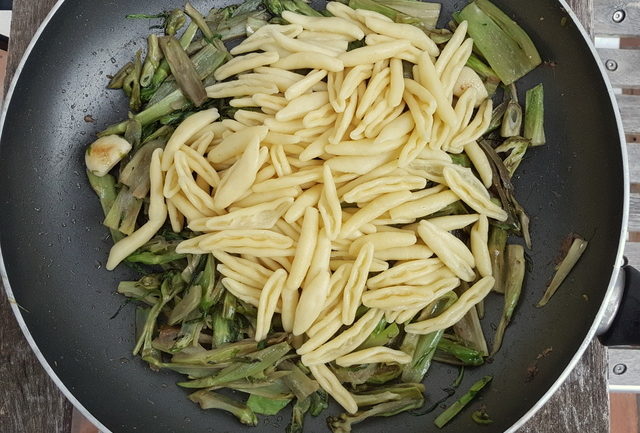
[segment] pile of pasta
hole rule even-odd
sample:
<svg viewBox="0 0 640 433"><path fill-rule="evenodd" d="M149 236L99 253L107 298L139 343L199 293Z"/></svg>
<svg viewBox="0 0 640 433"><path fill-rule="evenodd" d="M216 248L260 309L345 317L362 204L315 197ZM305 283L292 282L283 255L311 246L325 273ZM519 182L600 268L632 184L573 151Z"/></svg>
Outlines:
<svg viewBox="0 0 640 433"><path fill-rule="evenodd" d="M490 199L491 166L476 142L488 128L493 106L477 75L464 66L474 46L463 21L442 50L422 31L410 25L394 23L383 15L333 2L326 6L334 17L308 17L285 11L282 17L291 24L263 26L230 52L236 56L214 73L219 82L207 88L209 98L231 98L230 105L237 108L233 119L219 120L218 110L210 109L191 115L177 128L164 149L154 150L151 165L149 221L112 248L107 266L111 269L154 235L169 220L174 232L187 227L196 235L180 244L178 253L215 255L224 285L234 296L258 308L256 340L266 339L274 314L280 314L284 330L302 338L297 352L323 388L349 412L357 411L356 401L326 365L332 361L341 366L369 363L408 363L411 355L384 346L356 350L382 319L403 324L407 333L425 334L454 325L494 287L488 244L489 219L506 220L506 212ZM433 319L420 314L433 301L458 287L463 280L471 285L447 311ZM473 210L473 214L428 217L460 200ZM450 154L466 152L477 171L454 164ZM471 227L468 245L450 232ZM363 41L360 47L347 50L353 41ZM362 316L356 313L363 304L368 309Z"/></svg>

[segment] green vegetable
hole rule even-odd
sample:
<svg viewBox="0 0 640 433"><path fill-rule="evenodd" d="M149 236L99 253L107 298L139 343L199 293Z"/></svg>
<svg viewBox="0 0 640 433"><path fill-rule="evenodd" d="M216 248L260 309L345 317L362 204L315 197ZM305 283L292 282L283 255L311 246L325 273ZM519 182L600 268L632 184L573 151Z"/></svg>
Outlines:
<svg viewBox="0 0 640 433"><path fill-rule="evenodd" d="M383 319L382 319L366 340L356 349L361 350L372 347L388 345L399 335L400 331L398 326L396 323L392 323L387 326L387 322Z"/></svg>
<svg viewBox="0 0 640 433"><path fill-rule="evenodd" d="M291 421L288 425L285 430L286 433L303 433L304 425L304 418L306 413L308 412L311 405L311 397L306 399L302 400L297 399L292 409L292 417Z"/></svg>
<svg viewBox="0 0 640 433"><path fill-rule="evenodd" d="M169 65L172 73L181 91L196 107L200 107L208 98L203 84L198 75L193 63L177 40L171 37L164 37L159 40L160 46Z"/></svg>
<svg viewBox="0 0 640 433"><path fill-rule="evenodd" d="M420 383L401 383L379 388L364 392L355 394L352 394L358 406L359 407L370 406L391 401L395 401L405 399L419 399L423 397L425 386Z"/></svg>
<svg viewBox="0 0 640 433"><path fill-rule="evenodd" d="M437 427L441 428L454 418L470 401L474 399L477 394L492 380L492 376L485 376L471 386L470 390L443 412L435 419L434 423Z"/></svg>
<svg viewBox="0 0 640 433"><path fill-rule="evenodd" d="M114 202L106 216L103 224L113 230L117 230L126 235L130 235L135 230L135 226L138 215L142 207L142 200L137 198L133 195L128 187L122 186Z"/></svg>
<svg viewBox="0 0 640 433"><path fill-rule="evenodd" d="M124 79L122 87L125 92L129 97L129 109L135 112L139 111L142 103L140 97L141 88L140 79L142 69L141 52L137 51L133 66L133 67L128 75Z"/></svg>
<svg viewBox="0 0 640 433"><path fill-rule="evenodd" d="M226 396L210 391L202 390L191 394L189 397L191 401L199 404L202 409L220 409L231 413L243 424L251 426L256 426L258 423L257 417L251 408Z"/></svg>
<svg viewBox="0 0 640 433"><path fill-rule="evenodd" d="M173 261L182 259L186 257L186 254L177 253L175 250L177 246L183 239L168 241L164 236L160 235L153 238L135 252L126 258L126 262L131 262L140 263L148 265L157 265L169 263Z"/></svg>
<svg viewBox="0 0 640 433"><path fill-rule="evenodd" d="M185 321L183 322L179 333L174 343L170 349L170 352L175 353L180 352L188 346L197 343L201 332L203 328L204 324L204 320L192 320L190 321Z"/></svg>
<svg viewBox="0 0 640 433"><path fill-rule="evenodd" d="M486 340L480 322L479 314L476 308L471 308L463 318L457 323L453 327L455 334L463 340L467 342L471 348L477 350L483 356L488 356L488 350Z"/></svg>
<svg viewBox="0 0 640 433"><path fill-rule="evenodd" d="M489 416L486 410L477 410L472 413L472 420L478 424L485 425L490 424L494 422Z"/></svg>
<svg viewBox="0 0 640 433"><path fill-rule="evenodd" d="M119 181L123 184L130 188L131 193L135 198L143 199L148 195L150 186L150 168L151 158L154 151L159 148L164 148L168 140L161 138L149 142L143 145L122 168L120 172Z"/></svg>
<svg viewBox="0 0 640 433"><path fill-rule="evenodd" d="M396 22L415 25L423 29L435 29L440 14L441 6L439 3L433 3L409 0L349 0L349 6L354 9L364 9L374 11L382 14L390 18Z"/></svg>
<svg viewBox="0 0 640 433"><path fill-rule="evenodd" d="M188 352L184 351L174 355L171 360L173 363L186 364L191 364L207 366L232 360L236 357L247 355L257 350L257 343L252 340L243 340L226 344L210 350L201 350Z"/></svg>
<svg viewBox="0 0 640 433"><path fill-rule="evenodd" d="M247 406L256 413L266 415L275 415L281 411L285 407L290 403L291 399L274 399L260 396L252 394L247 401Z"/></svg>
<svg viewBox="0 0 640 433"><path fill-rule="evenodd" d="M123 88L125 79L133 70L134 66L134 62L129 62L122 67L111 79L106 88L113 89L119 89Z"/></svg>
<svg viewBox="0 0 640 433"><path fill-rule="evenodd" d="M496 331L492 352L494 355L500 348L502 342L505 330L511 320L520 297L524 280L526 266L524 256L524 248L519 245L508 245L506 251L506 268L507 270L505 284L504 308L500 322Z"/></svg>
<svg viewBox="0 0 640 433"><path fill-rule="evenodd" d="M506 168L512 177L519 166L528 148L531 144L530 140L519 136L512 136L494 150L497 152L503 153L510 152L508 156L503 161Z"/></svg>
<svg viewBox="0 0 640 433"><path fill-rule="evenodd" d="M328 408L328 396L327 392L322 389L318 389L315 393L310 396L311 400L310 414L315 417Z"/></svg>
<svg viewBox="0 0 640 433"><path fill-rule="evenodd" d="M544 91L543 84L540 84L526 91L524 128L524 136L530 140L532 146L538 146L546 143L544 128Z"/></svg>
<svg viewBox="0 0 640 433"><path fill-rule="evenodd" d="M465 20L468 22L468 34L474 41L474 45L486 60L504 84L508 85L522 77L539 65L541 61L539 54L532 41L520 26L503 12L487 0L474 0L462 10L453 14L455 20L459 23Z"/></svg>
<svg viewBox="0 0 640 433"><path fill-rule="evenodd" d="M168 36L172 36L176 34L186 23L186 19L184 11L180 9L175 9L170 12L165 21L165 34Z"/></svg>
<svg viewBox="0 0 640 433"><path fill-rule="evenodd" d="M573 241L570 248L561 262L558 266L555 274L552 280L540 301L538 302L537 307L541 307L545 305L555 293L574 267L588 246L588 242L577 235Z"/></svg>
<svg viewBox="0 0 640 433"><path fill-rule="evenodd" d="M156 70L159 66L162 59L162 53L159 46L157 36L154 34L150 34L147 39L148 43L147 55L141 71L140 85L143 87L148 87L151 83Z"/></svg>
<svg viewBox="0 0 640 433"><path fill-rule="evenodd" d="M173 325L184 321L190 314L198 309L202 295L202 287L198 285L193 285L187 289L185 296L177 303L172 310L168 320L169 325Z"/></svg>
<svg viewBox="0 0 640 433"><path fill-rule="evenodd" d="M500 79L493 70L474 54L472 53L467 61L466 66L474 70L483 80L484 84L489 96L490 97L494 95L500 82Z"/></svg>
<svg viewBox="0 0 640 433"><path fill-rule="evenodd" d="M510 137L519 136L520 134L522 122L522 109L518 102L514 100L510 100L507 105L506 109L503 116L500 133L502 137Z"/></svg>
<svg viewBox="0 0 640 433"><path fill-rule="evenodd" d="M436 359L451 363L458 364L458 360L463 366L478 366L484 364L484 359L481 353L474 349L467 347L449 336L450 335L444 335L437 345L437 351L434 357Z"/></svg>
<svg viewBox="0 0 640 433"><path fill-rule="evenodd" d="M190 2L186 2L185 7L185 12L192 20L198 27L204 36L206 40L210 41L214 39L214 35L212 31L206 22L204 16L201 15L199 11L192 6Z"/></svg>
<svg viewBox="0 0 640 433"><path fill-rule="evenodd" d="M321 13L311 7L308 3L303 0L264 0L263 2L268 11L272 13L273 15L281 17L283 11L289 11L308 16L323 16Z"/></svg>
<svg viewBox="0 0 640 433"><path fill-rule="evenodd" d="M319 386L317 382L306 375L299 366L290 361L283 361L280 366L280 368L291 373L282 378L284 382L295 395L298 400L304 400L318 390Z"/></svg>

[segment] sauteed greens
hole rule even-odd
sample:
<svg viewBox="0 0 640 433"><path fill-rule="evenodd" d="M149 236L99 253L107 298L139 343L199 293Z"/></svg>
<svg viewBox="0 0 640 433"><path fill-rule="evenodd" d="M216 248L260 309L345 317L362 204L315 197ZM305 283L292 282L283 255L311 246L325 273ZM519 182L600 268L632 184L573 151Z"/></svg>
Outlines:
<svg viewBox="0 0 640 433"><path fill-rule="evenodd" d="M306 415L320 416L332 396L348 413L326 418L332 432L350 432L353 425L371 417L390 416L407 411L419 415L439 397L421 384L434 361L476 369L489 357L483 300L491 290L504 296L504 309L491 354L498 352L524 289L525 251L518 238L530 249L529 218L517 199L511 180L531 146L545 144L543 84L526 90L524 110L514 83L542 62L533 42L517 23L487 0L474 0L455 14L449 24L439 29L440 5L409 0L352 0L317 10L303 0L246 0L241 4L201 11L190 5L157 14L133 14L127 18L151 20L146 53L139 51L112 77L107 87L125 92L130 117L102 131L86 153L89 182L99 198L114 244L106 268L122 263L140 274L136 280L120 282L118 292L136 302L137 341L133 351L154 370L169 369L186 376L178 385L193 392L188 397L202 408L227 411L245 425L258 425L257 414L274 415L291 405L291 420L286 432L303 432ZM492 378L487 375L434 421L439 428L456 416ZM564 265L542 302L546 302L571 269ZM465 381L461 372L455 386Z"/></svg>

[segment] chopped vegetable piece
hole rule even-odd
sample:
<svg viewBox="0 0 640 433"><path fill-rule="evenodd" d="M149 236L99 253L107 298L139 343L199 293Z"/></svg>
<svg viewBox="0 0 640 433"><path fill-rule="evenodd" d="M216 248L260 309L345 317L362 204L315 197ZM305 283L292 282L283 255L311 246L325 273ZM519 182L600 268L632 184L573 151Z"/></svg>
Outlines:
<svg viewBox="0 0 640 433"><path fill-rule="evenodd" d="M506 249L506 271L505 288L504 307L502 316L496 332L492 352L492 354L497 353L501 346L505 330L509 323L513 315L521 293L524 280L526 264L524 257L524 248L519 245L509 245Z"/></svg>
<svg viewBox="0 0 640 433"><path fill-rule="evenodd" d="M388 324L384 319L382 319L371 334L356 350L361 350L372 347L388 345L399 335L400 331L398 325L395 323Z"/></svg>
<svg viewBox="0 0 640 433"><path fill-rule="evenodd" d="M435 29L440 14L441 6L439 3L435 3L407 0L349 0L349 6L354 9L364 9L374 11L386 16L396 22L415 25L424 29Z"/></svg>
<svg viewBox="0 0 640 433"><path fill-rule="evenodd" d="M425 401L421 393L419 398L410 398L383 403L373 406L369 409L351 414L344 413L338 417L331 417L327 418L327 424L333 433L350 433L352 430L352 425L363 421L368 418L377 416L384 417L392 416L402 412L418 408L422 406Z"/></svg>
<svg viewBox="0 0 640 433"><path fill-rule="evenodd" d="M133 196L128 187L122 186L113 205L106 216L103 224L111 229L120 231L122 233L128 235L133 233L138 215L142 207L143 201Z"/></svg>
<svg viewBox="0 0 640 433"><path fill-rule="evenodd" d="M311 397L301 400L297 399L292 409L292 417L291 421L285 429L285 433L303 433L304 423L304 418L306 414L309 410L311 406Z"/></svg>
<svg viewBox="0 0 640 433"><path fill-rule="evenodd" d="M151 33L148 37L148 44L147 55L141 72L140 83L141 87L147 87L150 85L156 70L159 66L162 58L162 52L160 49L157 36Z"/></svg>
<svg viewBox="0 0 640 433"><path fill-rule="evenodd" d="M230 398L212 391L202 390L191 394L189 397L192 401L199 404L202 409L217 409L224 410L231 413L243 424L252 426L256 426L258 424L258 420L252 409L245 405Z"/></svg>
<svg viewBox="0 0 640 433"><path fill-rule="evenodd" d="M544 307L550 299L555 293L559 287L572 270L588 246L588 242L577 235L571 245L566 255L558 267L556 272L551 282L547 288L541 300L538 302L537 307Z"/></svg>
<svg viewBox="0 0 640 433"><path fill-rule="evenodd" d="M462 365L469 366L478 366L484 364L484 359L481 353L474 349L467 347L456 341L448 335L444 335L437 344L437 351L434 358L446 360L448 359L447 354L451 356L462 363ZM441 358L439 355L442 354L446 355Z"/></svg>
<svg viewBox="0 0 640 433"><path fill-rule="evenodd" d="M434 423L437 427L441 428L453 419L469 402L473 400L478 393L492 380L492 376L485 376L480 380L473 384L468 392L455 402L435 419Z"/></svg>
<svg viewBox="0 0 640 433"><path fill-rule="evenodd" d="M487 412L483 409L475 411L472 414L472 420L478 424L485 425L490 424L494 422L489 416Z"/></svg>
<svg viewBox="0 0 640 433"><path fill-rule="evenodd" d="M184 50L178 41L171 37L164 37L159 40L160 45L178 85L183 94L198 108L208 99L205 88L196 71L193 63Z"/></svg>
<svg viewBox="0 0 640 433"><path fill-rule="evenodd" d="M474 44L504 84L508 85L527 74L542 62L537 50L530 39L519 25L487 0L475 0L459 12L453 14L455 20L459 23L466 20L468 24L468 32L470 36L474 40Z"/></svg>
<svg viewBox="0 0 640 433"><path fill-rule="evenodd" d="M544 91L543 84L539 84L526 92L524 128L524 136L531 140L531 146L537 146L542 145L546 143L544 128Z"/></svg>
<svg viewBox="0 0 640 433"><path fill-rule="evenodd" d="M279 399L269 398L253 394L252 393L247 401L247 406L256 413L266 415L274 415L278 413L285 407L290 403L291 399Z"/></svg>
<svg viewBox="0 0 640 433"><path fill-rule="evenodd" d="M503 228L493 225L490 228L489 240L488 245L492 268L492 275L495 280L495 284L493 290L499 293L504 293L505 276L506 270L505 257L506 241L507 243L508 233Z"/></svg>
<svg viewBox="0 0 640 433"><path fill-rule="evenodd" d="M520 164L527 150L531 143L529 139L517 136L512 136L494 150L501 153L510 152L503 162L512 177Z"/></svg>

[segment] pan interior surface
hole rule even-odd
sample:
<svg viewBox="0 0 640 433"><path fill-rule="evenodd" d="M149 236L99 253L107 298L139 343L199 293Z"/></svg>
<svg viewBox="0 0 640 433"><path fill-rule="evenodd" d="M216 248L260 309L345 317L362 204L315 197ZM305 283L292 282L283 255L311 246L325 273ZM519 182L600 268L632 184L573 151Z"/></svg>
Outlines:
<svg viewBox="0 0 640 433"><path fill-rule="evenodd" d="M84 175L84 149L98 130L127 117L126 104L120 93L106 90L107 74L114 74L139 49L143 49L150 21L124 19L128 13L151 13L183 4L170 0L92 2L90 6L82 0L67 0L53 17L27 60L9 105L0 150L0 240L9 282L28 328L50 366L80 403L113 432L236 432L245 430L233 417L220 412L202 411L186 398L187 392L174 385L180 375L153 371L130 353L134 343L134 306L115 293L118 281L134 277L125 267L110 273L103 268L111 242L102 224L102 211ZM555 382L585 338L606 293L617 252L623 215L623 166L617 126L607 88L586 42L559 3L552 0L495 0L496 4L515 17L535 41L545 63L518 83L522 91L544 82L547 145L529 150L515 180L517 196L532 217L533 246L524 294L501 351L484 367L468 370L455 400L482 375L494 375L492 383L475 402L446 428L451 433L477 430L469 414L483 403L495 422L481 429L486 432L504 432L529 410ZM588 238L590 246L572 274L546 308L534 308L551 277L564 238L573 232ZM365 422L358 430L376 433L395 431L400 424L406 433L429 431L436 412L423 416L402 415ZM440 399L458 374L455 368L435 364L427 377L427 404ZM502 297L491 294L487 301L488 316L482 324L490 341L502 307ZM278 416L261 419L260 432L282 432L289 421L289 410ZM313 433L327 431L325 415L307 419L306 431ZM448 1L442 9L445 17L466 3ZM537 375L528 374L538 355L551 347L552 351L537 363ZM201 10L227 2L194 2ZM338 408L333 405L327 413L338 414ZM90 114L97 122L84 121Z"/></svg>

